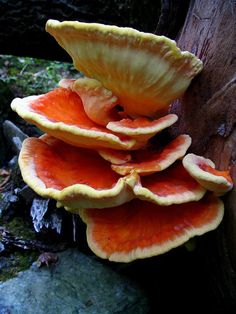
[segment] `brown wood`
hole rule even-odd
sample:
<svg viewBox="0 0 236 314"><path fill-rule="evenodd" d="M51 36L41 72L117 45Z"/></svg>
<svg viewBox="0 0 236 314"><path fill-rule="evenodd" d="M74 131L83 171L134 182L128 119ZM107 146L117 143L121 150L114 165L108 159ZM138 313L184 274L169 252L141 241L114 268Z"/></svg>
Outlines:
<svg viewBox="0 0 236 314"><path fill-rule="evenodd" d="M167 37L175 39L180 29L180 28L184 23L186 15L187 14L190 1L188 0L162 0L161 3L161 10L160 15L157 26L154 34L167 36Z"/></svg>
<svg viewBox="0 0 236 314"><path fill-rule="evenodd" d="M178 45L181 49L190 51L197 55L204 63L204 70L193 82L183 98L172 105L171 111L179 115L179 121L172 130L173 135L184 133L189 134L193 140L191 151L212 159L220 169L226 169L230 167L232 176L236 185L236 60L236 2L220 0L197 0L192 2L182 31L178 40ZM212 240L214 248L207 252L209 259L209 274L214 278L214 289L218 289L223 297L236 299L236 186L225 198L225 215L223 223L216 233L216 237Z"/></svg>

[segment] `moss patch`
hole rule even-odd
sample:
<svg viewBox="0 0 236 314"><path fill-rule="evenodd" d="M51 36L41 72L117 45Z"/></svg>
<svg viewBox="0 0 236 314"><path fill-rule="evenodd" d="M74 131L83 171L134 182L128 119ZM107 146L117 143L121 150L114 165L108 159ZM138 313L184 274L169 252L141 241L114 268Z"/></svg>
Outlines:
<svg viewBox="0 0 236 314"><path fill-rule="evenodd" d="M10 279L14 277L21 271L28 269L31 265L37 258L39 254L35 251L24 251L22 252L18 251L11 254L7 257L0 257L0 283L2 280L2 282Z"/></svg>
<svg viewBox="0 0 236 314"><path fill-rule="evenodd" d="M32 262L36 260L39 253L37 251L33 251L15 250L14 252L10 252L7 249L6 252L4 251L2 256L0 256L0 281L5 281L11 278L16 276L19 272L29 268ZM0 226L14 237L21 239L26 239L33 240L37 237L31 224L22 218L24 217L15 217L7 222L2 217L0 220ZM0 235L0 242L1 240L1 233Z"/></svg>
<svg viewBox="0 0 236 314"><path fill-rule="evenodd" d="M44 93L51 89L55 88L62 77L67 78L74 76L79 76L78 71L74 68L72 64L63 62L38 59L26 57L19 57L7 55L0 55L0 76L4 82L8 84L15 95L21 97L38 94Z"/></svg>
<svg viewBox="0 0 236 314"><path fill-rule="evenodd" d="M33 228L32 224L31 224L27 221L26 221L21 217L14 217L13 219L5 223L3 223L3 225L7 230L8 231L15 236L20 238L33 240L34 239L36 238L36 234ZM1 225L1 220L0 223Z"/></svg>

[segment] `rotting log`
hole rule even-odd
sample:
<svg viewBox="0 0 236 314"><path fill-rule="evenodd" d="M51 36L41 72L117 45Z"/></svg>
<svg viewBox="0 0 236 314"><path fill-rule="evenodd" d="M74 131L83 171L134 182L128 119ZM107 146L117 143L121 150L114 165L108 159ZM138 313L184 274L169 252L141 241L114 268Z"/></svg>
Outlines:
<svg viewBox="0 0 236 314"><path fill-rule="evenodd" d="M236 167L235 163L236 159L236 61L236 1L212 0L198 0L191 2L186 21L178 40L178 45L181 49L190 51L198 56L204 62L204 70L194 81L181 100L174 102L171 111L179 115L179 120L172 130L173 135L185 133L189 134L193 140L191 151L198 154L203 155L213 160L219 169L226 169L230 167L235 186L233 190L225 198L225 216L222 224L208 244L202 248L207 259L207 267L212 290L216 297L221 298L222 309L226 314L229 309L224 307L223 302L236 305Z"/></svg>

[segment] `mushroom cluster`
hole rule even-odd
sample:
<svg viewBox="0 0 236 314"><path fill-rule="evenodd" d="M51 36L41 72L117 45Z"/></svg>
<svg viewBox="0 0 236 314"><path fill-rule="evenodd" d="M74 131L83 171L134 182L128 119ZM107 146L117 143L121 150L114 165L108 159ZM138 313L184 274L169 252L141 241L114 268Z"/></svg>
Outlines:
<svg viewBox="0 0 236 314"><path fill-rule="evenodd" d="M202 69L202 62L191 53L180 51L175 42L165 37L140 32L130 28L73 22L60 22L50 19L46 25L46 29L71 56L75 66L86 77L75 79L64 79L59 82L59 87L43 95L14 99L10 107L23 118L37 126L46 133L39 138L29 138L25 140L19 157L19 163L24 181L42 197L55 199L58 206L79 215L87 225L87 238L90 248L100 257L119 262L129 262L133 260L161 254L184 243L191 238L216 228L222 220L224 208L223 203L218 197L231 189L233 184L228 171L216 171L214 163L206 158L186 153L191 144L190 135L183 134L164 144L160 141L154 145L150 139L175 123L178 118L175 114L168 114L169 103L184 93L191 81Z"/></svg>

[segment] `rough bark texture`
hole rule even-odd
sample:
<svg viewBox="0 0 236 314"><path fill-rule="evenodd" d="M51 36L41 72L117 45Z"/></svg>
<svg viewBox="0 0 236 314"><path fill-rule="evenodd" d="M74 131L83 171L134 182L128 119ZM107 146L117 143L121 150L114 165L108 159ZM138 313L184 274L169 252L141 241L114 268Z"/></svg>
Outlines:
<svg viewBox="0 0 236 314"><path fill-rule="evenodd" d="M179 29L180 30L179 26L182 26L184 22L188 9L189 4L189 0L162 0L161 10L160 15L155 33L159 35L163 35L174 39L178 33Z"/></svg>
<svg viewBox="0 0 236 314"><path fill-rule="evenodd" d="M19 1L13 0L0 0L0 54L9 54L42 58L56 60L70 60L69 56L59 46L53 38L44 31L46 21L49 19L68 20L78 20L84 22L94 22L132 27L142 31L153 32L175 38L179 30L182 26L188 9L189 0L166 0L160 1L145 0L141 1L131 0L113 0L109 1L103 0L50 0L52 1L38 0ZM158 22L159 16L161 20Z"/></svg>
<svg viewBox="0 0 236 314"><path fill-rule="evenodd" d="M230 167L232 176L236 184L236 168L235 164L236 158L236 108L235 104L236 94L236 61L235 57L236 45L236 21L235 17L236 7L235 1L212 0L197 0L191 3L186 21L178 41L179 48L195 53L204 63L204 70L195 80L181 101L172 104L172 112L178 113L179 121L173 129L173 134L188 133L194 141L191 147L192 152L211 158L220 169L226 169ZM216 234L215 244L206 252L209 260L209 273L212 278L212 289L223 298L227 299L236 300L236 188L225 197L226 212L223 223Z"/></svg>

